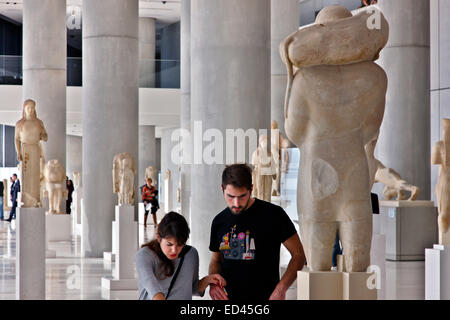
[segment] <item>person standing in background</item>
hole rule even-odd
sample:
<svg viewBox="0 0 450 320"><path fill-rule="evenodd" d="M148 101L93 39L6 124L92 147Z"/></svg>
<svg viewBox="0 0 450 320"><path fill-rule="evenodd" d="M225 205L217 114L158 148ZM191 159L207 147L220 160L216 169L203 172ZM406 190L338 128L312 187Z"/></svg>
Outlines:
<svg viewBox="0 0 450 320"><path fill-rule="evenodd" d="M66 183L67 193L66 208L66 212L67 214L71 214L71 204L73 200L72 198L72 194L74 190L74 186L72 180L70 180L66 175Z"/></svg>
<svg viewBox="0 0 450 320"><path fill-rule="evenodd" d="M10 214L9 218L6 220L10 223L12 219L15 219L16 210L17 206L17 202L18 194L20 191L20 182L17 177L17 174L14 173L12 177L12 182L10 195L11 195L12 208Z"/></svg>
<svg viewBox="0 0 450 320"><path fill-rule="evenodd" d="M3 206L4 192L4 185L2 181L0 181L0 220L4 220Z"/></svg>

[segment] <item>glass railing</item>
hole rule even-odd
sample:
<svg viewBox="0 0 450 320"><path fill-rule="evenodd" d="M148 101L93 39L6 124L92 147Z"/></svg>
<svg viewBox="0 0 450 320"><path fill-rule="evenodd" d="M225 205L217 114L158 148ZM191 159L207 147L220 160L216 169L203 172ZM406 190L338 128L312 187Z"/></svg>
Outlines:
<svg viewBox="0 0 450 320"><path fill-rule="evenodd" d="M139 86L142 88L180 88L180 60L159 60L141 59L139 62L140 75L139 76ZM22 85L22 56L14 56L0 55L0 85ZM82 86L82 58L70 57L67 60L67 86Z"/></svg>

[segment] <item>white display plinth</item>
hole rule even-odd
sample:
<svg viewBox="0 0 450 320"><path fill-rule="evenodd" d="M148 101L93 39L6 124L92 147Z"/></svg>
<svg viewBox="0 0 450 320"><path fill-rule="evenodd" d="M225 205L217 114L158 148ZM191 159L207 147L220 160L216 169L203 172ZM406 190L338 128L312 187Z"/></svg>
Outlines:
<svg viewBox="0 0 450 320"><path fill-rule="evenodd" d="M372 239L370 255L370 265L375 268L373 271L377 270L379 273L379 278L377 279L379 283L377 291L378 300L385 300L386 268L386 259L385 261L386 253L386 236L381 234L373 234Z"/></svg>
<svg viewBox="0 0 450 320"><path fill-rule="evenodd" d="M73 196L73 204L74 209L72 213L76 224L81 224L81 210L82 204L81 206L82 194L82 187L79 187L74 191Z"/></svg>
<svg viewBox="0 0 450 320"><path fill-rule="evenodd" d="M424 260L424 250L430 247L438 241L438 230L437 221L438 213L433 201L413 200L415 201L400 200L402 201L380 201L380 233L386 235L386 259L395 261Z"/></svg>
<svg viewBox="0 0 450 320"><path fill-rule="evenodd" d="M109 263L115 261L115 257L117 253L117 244L116 240L117 234L116 222L114 220L112 223L112 251L110 252L104 252L103 257L104 261Z"/></svg>
<svg viewBox="0 0 450 320"><path fill-rule="evenodd" d="M71 241L71 216L65 213L63 214L46 214L46 233L47 241Z"/></svg>
<svg viewBox="0 0 450 320"><path fill-rule="evenodd" d="M446 245L434 245L432 249L425 249L425 300L450 300L450 246Z"/></svg>
<svg viewBox="0 0 450 320"><path fill-rule="evenodd" d="M368 285L368 281L369 277L373 277L374 273L358 272L340 272L330 271L322 272L298 271L297 296L298 300L377 300L377 293L376 286L372 290Z"/></svg>
<svg viewBox="0 0 450 320"><path fill-rule="evenodd" d="M114 241L115 241L117 250L115 270L113 278L102 278L102 287L111 290L133 290L137 289L137 280L135 274L135 265L134 260L138 247L137 223L134 219L134 206L126 205L122 205L120 206L116 206L115 213L115 222L114 226L116 234Z"/></svg>
<svg viewBox="0 0 450 320"><path fill-rule="evenodd" d="M172 183L171 179L165 179L164 182L164 209L166 213L167 213L173 210L173 200Z"/></svg>
<svg viewBox="0 0 450 320"><path fill-rule="evenodd" d="M45 250L46 246L45 239L46 222L44 208L17 208L16 241L16 299L21 300L45 300Z"/></svg>

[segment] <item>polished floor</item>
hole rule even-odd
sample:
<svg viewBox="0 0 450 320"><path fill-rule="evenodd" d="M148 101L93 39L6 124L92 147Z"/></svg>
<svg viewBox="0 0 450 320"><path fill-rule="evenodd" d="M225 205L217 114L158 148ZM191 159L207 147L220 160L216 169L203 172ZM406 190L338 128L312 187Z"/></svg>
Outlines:
<svg viewBox="0 0 450 320"><path fill-rule="evenodd" d="M81 258L80 251L81 240L79 236L73 236L71 242L50 242L47 249L56 251L56 258L46 258L46 300L90 300L113 299L136 300L138 296L137 291L111 291L101 288L101 278L111 276L115 267L114 263L107 263L101 258ZM384 289L382 285L379 296L385 299L394 300L424 299L425 286L424 267L424 261L398 262L386 261L386 283ZM10 223L0 220L0 300L15 299L15 252L16 237L15 222ZM140 244L154 237L154 229L151 224L144 230L143 225L139 225L140 238ZM296 300L296 289L294 285L287 293L287 299ZM194 299L210 299L207 292L204 297Z"/></svg>

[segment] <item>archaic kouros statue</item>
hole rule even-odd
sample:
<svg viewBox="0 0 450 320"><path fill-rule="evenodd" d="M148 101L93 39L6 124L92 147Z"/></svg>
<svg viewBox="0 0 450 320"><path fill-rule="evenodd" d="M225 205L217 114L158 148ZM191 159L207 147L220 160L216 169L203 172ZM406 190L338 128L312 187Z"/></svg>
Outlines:
<svg viewBox="0 0 450 320"><path fill-rule="evenodd" d="M439 214L438 218L439 238L439 244L444 245L450 245L450 232L449 228L450 222L450 119L442 119L442 131L443 139L435 144L432 151L432 155L431 164L439 165L438 176L438 181L435 190Z"/></svg>
<svg viewBox="0 0 450 320"><path fill-rule="evenodd" d="M276 120L271 120L271 150L275 168L276 170L276 177L272 184L272 196L280 196L280 187L281 165L281 157L282 149L285 149L289 147L289 140L283 136L278 128L278 124ZM288 162L288 157L286 156L284 160L286 165Z"/></svg>
<svg viewBox="0 0 450 320"><path fill-rule="evenodd" d="M15 145L20 168L22 199L22 207L41 207L41 168L43 156L40 140L47 141L48 137L46 130L42 121L37 118L36 109L36 104L34 100L29 99L24 102L23 109L23 117L16 123L15 136Z"/></svg>
<svg viewBox="0 0 450 320"><path fill-rule="evenodd" d="M67 197L66 178L66 173L64 167L60 164L58 160L49 160L45 166L44 172L45 190L45 194L48 194L49 204L49 210L46 214L64 214L65 210L63 212L62 207L65 209L65 205L63 207L62 203L63 199Z"/></svg>
<svg viewBox="0 0 450 320"><path fill-rule="evenodd" d="M285 103L285 128L288 139L299 147L301 152L297 193L297 204L300 229L309 271L330 271L332 248L338 231L345 255L345 269L349 272L363 272L369 266L372 234L372 215L369 182L369 171L364 146L376 136L383 118L387 85L387 76L383 69L374 63L388 39L389 27L383 15L379 12L381 22L379 28L369 28L367 22L372 14L363 11L355 15L342 6L329 6L320 11L314 24L302 27L286 38L280 45L280 55L287 68L288 80Z"/></svg>
<svg viewBox="0 0 450 320"><path fill-rule="evenodd" d="M254 169L252 173L253 181L253 195L257 198L266 201L271 202L272 182L276 177L276 173L275 162L270 151L268 147L269 142L268 140L268 136L263 134L259 139L259 143L258 147L254 152L252 156L252 164L254 165Z"/></svg>
<svg viewBox="0 0 450 320"><path fill-rule="evenodd" d="M401 177L396 171L390 168L386 168L382 162L375 158L374 153L375 148L378 138L378 134L374 139L366 144L365 148L368 161L370 177L370 186L377 182L383 183L385 186L383 192L384 197L386 200L390 200L396 197L396 200L408 200L409 201L417 199L420 189L416 186L409 184L404 180ZM405 191L409 191L411 196L407 199L406 197Z"/></svg>
<svg viewBox="0 0 450 320"><path fill-rule="evenodd" d="M118 154L114 157L113 164L113 191L118 194L118 205L134 205L134 197L135 193L134 188L134 178L136 171L134 160L130 154L126 152Z"/></svg>

